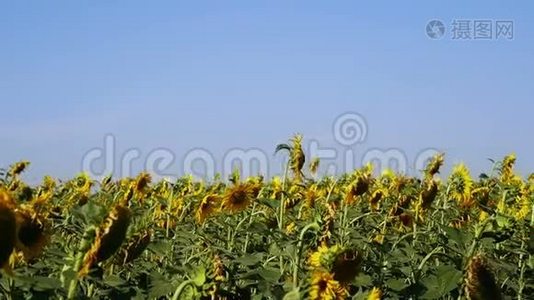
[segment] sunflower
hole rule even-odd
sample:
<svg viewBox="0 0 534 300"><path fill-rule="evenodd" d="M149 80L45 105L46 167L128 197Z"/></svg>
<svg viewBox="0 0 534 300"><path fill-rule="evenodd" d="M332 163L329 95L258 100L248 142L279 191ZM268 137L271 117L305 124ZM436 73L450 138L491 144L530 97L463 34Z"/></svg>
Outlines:
<svg viewBox="0 0 534 300"><path fill-rule="evenodd" d="M305 156L304 152L302 148L302 141L303 137L301 134L297 134L291 139L290 144L292 145L286 144L280 144L276 146L275 154L281 150L285 150L289 152L289 159L288 168L293 173L295 182L302 182L303 176L302 169L304 165L305 161Z"/></svg>
<svg viewBox="0 0 534 300"><path fill-rule="evenodd" d="M432 179L435 174L439 173L439 168L443 165L444 161L444 153L440 153L433 156L431 160L426 167L424 171L425 175L425 178L430 179Z"/></svg>
<svg viewBox="0 0 534 300"><path fill-rule="evenodd" d="M290 223L286 226L285 231L287 235L292 235L297 231L297 227L295 223L296 222L292 222Z"/></svg>
<svg viewBox="0 0 534 300"><path fill-rule="evenodd" d="M348 298L348 292L339 282L334 279L334 275L327 272L318 271L313 273L311 280L311 286L309 294L309 300L340 300Z"/></svg>
<svg viewBox="0 0 534 300"><path fill-rule="evenodd" d="M379 288L375 287L374 287L369 293L367 300L380 300L382 296L382 292Z"/></svg>
<svg viewBox="0 0 534 300"><path fill-rule="evenodd" d="M30 164L30 162L26 161L21 161L12 165L9 170L8 173L10 176L15 177L22 173Z"/></svg>
<svg viewBox="0 0 534 300"><path fill-rule="evenodd" d="M141 256L151 242L151 233L148 231L146 231L134 236L122 252L119 261L124 264L127 264L131 262Z"/></svg>
<svg viewBox="0 0 534 300"><path fill-rule="evenodd" d="M383 197L384 195L384 191L380 189L376 189L372 194L370 199L369 199L371 210L374 211L378 210L380 205L380 201Z"/></svg>
<svg viewBox="0 0 534 300"><path fill-rule="evenodd" d="M309 260L309 264L311 268L317 269L323 267L323 257L325 257L329 252L329 247L323 244L319 246L315 252L310 255Z"/></svg>
<svg viewBox="0 0 534 300"><path fill-rule="evenodd" d="M311 254L308 261L310 268L316 270L321 269L325 270L329 272L333 272L337 271L339 272L347 266L352 256L356 261L355 257L357 253L353 251L345 249L339 245L334 245L329 247L325 244L323 244L318 247L316 251Z"/></svg>
<svg viewBox="0 0 534 300"><path fill-rule="evenodd" d="M449 186L449 195L454 199L462 206L469 206L469 203L471 203L471 190L473 185L473 181L470 175L468 168L463 164L459 164L454 167L452 173L449 178L448 182Z"/></svg>
<svg viewBox="0 0 534 300"><path fill-rule="evenodd" d="M292 147L290 155L290 168L294 174L296 182L301 182L303 176L302 171L305 161L305 155L302 148L302 142L303 136L297 133L292 140Z"/></svg>
<svg viewBox="0 0 534 300"><path fill-rule="evenodd" d="M320 164L320 159L319 157L315 157L311 160L309 168L310 172L312 175L316 175Z"/></svg>
<svg viewBox="0 0 534 300"><path fill-rule="evenodd" d="M439 188L438 187L438 182L434 180L429 180L431 181L426 182L424 187L420 194L420 204L423 209L429 209L431 205L435 199L438 193Z"/></svg>
<svg viewBox="0 0 534 300"><path fill-rule="evenodd" d="M227 189L223 196L222 203L222 208L227 210L232 213L236 213L242 211L248 207L249 203L253 200L254 196L254 191L252 185L248 183L239 183L227 188Z"/></svg>
<svg viewBox="0 0 534 300"><path fill-rule="evenodd" d="M217 207L221 200L220 196L215 194L211 194L206 196L205 196L201 202L196 212L196 218L198 222L198 223L202 224L205 220L211 216L217 211Z"/></svg>
<svg viewBox="0 0 534 300"><path fill-rule="evenodd" d="M505 156L501 164L500 174L501 176L501 182L505 183L509 183L513 180L515 176L514 171L514 167L516 160L516 155L512 153L512 154Z"/></svg>
<svg viewBox="0 0 534 300"><path fill-rule="evenodd" d="M354 249L346 249L339 253L336 257L331 269L335 280L344 284L350 283L358 274L363 260L360 252Z"/></svg>
<svg viewBox="0 0 534 300"><path fill-rule="evenodd" d="M36 212L32 207L22 205L19 209L16 210L17 230L17 236L16 249L22 252L26 260L29 260L38 256L41 254L44 248L48 243L50 239L50 235L48 223L44 217Z"/></svg>
<svg viewBox="0 0 534 300"><path fill-rule="evenodd" d="M2 228L2 233L0 236L0 269L3 269L9 272L10 271L9 264L9 259L14 249L16 242L16 235L17 227L16 223L15 204L10 196L7 191L0 190L0 228Z"/></svg>
<svg viewBox="0 0 534 300"><path fill-rule="evenodd" d="M499 286L485 258L480 254L473 257L469 262L467 269L467 275L465 279L465 290L468 299L475 300L503 299Z"/></svg>
<svg viewBox="0 0 534 300"><path fill-rule="evenodd" d="M517 221L523 220L529 216L532 204L530 199L531 195L528 193L522 193L522 195L518 196L517 203L518 208L516 210L514 216Z"/></svg>
<svg viewBox="0 0 534 300"><path fill-rule="evenodd" d="M135 180L134 191L135 194L138 199L138 200L142 200L145 195L146 195L148 187L152 180L152 178L150 174L146 172L141 172L137 177Z"/></svg>
<svg viewBox="0 0 534 300"><path fill-rule="evenodd" d="M99 263L108 259L114 255L122 244L125 239L129 224L130 224L131 214L130 210L126 207L119 205L117 205L111 212L103 224L103 226L97 231L95 240L90 249L86 254L84 258L83 265L79 273L82 276L88 274L92 267Z"/></svg>

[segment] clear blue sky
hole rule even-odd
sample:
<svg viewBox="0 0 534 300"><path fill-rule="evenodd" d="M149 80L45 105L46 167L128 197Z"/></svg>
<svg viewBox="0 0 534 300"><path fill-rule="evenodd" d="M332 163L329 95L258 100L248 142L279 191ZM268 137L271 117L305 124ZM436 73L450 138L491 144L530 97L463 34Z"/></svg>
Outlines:
<svg viewBox="0 0 534 300"><path fill-rule="evenodd" d="M1 1L0 6L0 167L21 159L33 161L28 180L36 180L45 173L65 178L80 171L82 156L91 148L101 146L106 132L116 135L118 153L135 146L144 154L161 146L173 150L179 161L187 151L196 147L208 148L217 158L233 147L265 149L271 153L275 145L297 132L320 141L326 146L333 146L331 128L335 117L347 111L357 111L367 119L369 131L367 140L363 148L401 148L410 158L423 148L432 147L446 151L448 164L463 161L470 165L475 173L490 168L486 158L498 158L512 151L517 152L519 169L524 175L534 170L534 8L533 2L485 1L410 2L409 6L398 1L370 1L358 4L354 1L159 1L151 3L139 1ZM449 29L453 19L514 20L514 40L460 41L451 39ZM448 33L440 40L431 40L425 34L426 23L432 19L444 20Z"/></svg>

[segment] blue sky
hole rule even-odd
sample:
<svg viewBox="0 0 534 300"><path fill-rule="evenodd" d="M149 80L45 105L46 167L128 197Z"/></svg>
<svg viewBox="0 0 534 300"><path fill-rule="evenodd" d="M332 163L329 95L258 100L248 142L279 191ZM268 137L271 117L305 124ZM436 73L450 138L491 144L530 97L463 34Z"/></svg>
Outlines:
<svg viewBox="0 0 534 300"><path fill-rule="evenodd" d="M518 153L518 170L525 175L534 170L534 142L532 138L534 103L534 4L529 2L489 1L450 1L438 4L427 1L414 2L409 6L399 2L375 1L365 4L352 1L224 1L161 1L149 4L139 1L13 1L0 3L0 167L21 159L33 161L28 180L36 181L45 173L64 178L81 171L81 159L93 147L101 147L106 133L115 135L118 156L131 148L139 149L143 156L158 148L172 149L177 161L168 171L180 173L179 162L189 150L201 147L220 159L231 148L258 148L270 152L297 131L327 147L339 147L332 138L332 122L345 112L356 112L365 117L368 128L367 141L354 150L361 155L368 149L401 149L411 159L427 147L446 151L448 166L463 160L477 173L490 167L487 158L499 158L510 152ZM451 39L451 22L455 19L514 20L514 40L460 41ZM431 40L425 34L425 26L432 18L444 21L447 31L441 40ZM136 169L142 169L142 158L134 164Z"/></svg>

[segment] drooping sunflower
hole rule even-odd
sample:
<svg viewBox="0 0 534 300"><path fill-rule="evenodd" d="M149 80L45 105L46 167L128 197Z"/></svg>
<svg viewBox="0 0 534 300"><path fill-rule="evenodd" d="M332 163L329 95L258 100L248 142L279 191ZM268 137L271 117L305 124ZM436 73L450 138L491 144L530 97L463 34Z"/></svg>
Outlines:
<svg viewBox="0 0 534 300"><path fill-rule="evenodd" d="M119 261L123 264L127 264L131 262L140 257L149 245L151 241L151 232L148 230L134 236L125 248L121 253Z"/></svg>
<svg viewBox="0 0 534 300"><path fill-rule="evenodd" d="M468 300L498 300L503 299L499 285L496 281L487 261L483 256L479 254L470 259L467 269L467 274L465 280L465 289Z"/></svg>
<svg viewBox="0 0 534 300"><path fill-rule="evenodd" d="M348 291L339 282L334 279L334 275L327 272L321 271L317 271L313 273L311 280L311 285L309 293L309 300L340 300L348 298Z"/></svg>
<svg viewBox="0 0 534 300"><path fill-rule="evenodd" d="M297 133L292 140L292 148L290 156L290 167L294 175L297 182L301 182L303 176L302 171L305 161L305 156L304 152L302 148L302 142L303 136Z"/></svg>
<svg viewBox="0 0 534 300"><path fill-rule="evenodd" d="M357 276L360 271L361 265L363 260L362 255L358 250L352 249L345 249L337 255L333 263L331 270L334 275L334 279L339 282L343 284L348 284Z"/></svg>
<svg viewBox="0 0 534 300"><path fill-rule="evenodd" d="M315 157L311 160L309 168L310 172L312 175L316 175L320 164L320 158L316 157Z"/></svg>
<svg viewBox="0 0 534 300"><path fill-rule="evenodd" d="M376 211L379 209L380 205L380 201L383 197L385 192L381 189L376 189L372 194L369 200L370 207L372 211Z"/></svg>
<svg viewBox="0 0 534 300"><path fill-rule="evenodd" d="M228 187L223 196L221 208L230 212L235 213L240 212L247 208L250 203L254 197L254 190L252 185L248 183L237 183L229 187Z"/></svg>
<svg viewBox="0 0 534 300"><path fill-rule="evenodd" d="M334 228L336 215L336 211L337 207L334 203L326 203L326 208L324 216L322 218L321 231L321 235L319 239L321 245L327 245L330 241Z"/></svg>
<svg viewBox="0 0 534 300"><path fill-rule="evenodd" d="M108 259L113 256L124 242L131 218L131 212L129 208L117 204L108 216L104 222L102 227L97 230L95 239L90 249L86 254L84 258L82 267L79 273L81 277L88 274L92 267L99 263Z"/></svg>
<svg viewBox="0 0 534 300"><path fill-rule="evenodd" d="M21 161L12 165L9 170L8 173L10 176L15 177L21 174L30 164L30 162L28 161Z"/></svg>
<svg viewBox="0 0 534 300"><path fill-rule="evenodd" d="M431 205L434 201L438 193L439 188L438 183L436 180L429 180L424 183L423 189L420 194L420 199L421 207L426 210L426 209L430 208Z"/></svg>
<svg viewBox="0 0 534 300"><path fill-rule="evenodd" d="M50 229L47 220L30 206L23 205L16 210L17 230L17 236L16 249L22 252L27 261L40 255L50 240Z"/></svg>
<svg viewBox="0 0 534 300"><path fill-rule="evenodd" d="M304 191L303 196L304 199L307 207L311 208L315 207L315 204L318 199L322 196L322 192L318 187L316 183L313 183Z"/></svg>
<svg viewBox="0 0 534 300"><path fill-rule="evenodd" d="M208 218L214 214L217 210L221 201L221 197L219 195L215 194L210 194L206 196L205 196L199 205L199 206L196 212L196 218L198 222L198 223L202 224Z"/></svg>
<svg viewBox="0 0 534 300"><path fill-rule="evenodd" d="M521 195L517 197L516 209L514 215L515 219L519 221L523 220L529 216L531 211L532 203L531 199L532 197L529 191L527 190L523 190L525 191L522 191Z"/></svg>
<svg viewBox="0 0 534 300"><path fill-rule="evenodd" d="M508 183L513 180L515 176L514 172L514 168L516 160L516 155L512 153L504 157L504 158L501 164L500 174L501 176L501 182L506 183Z"/></svg>
<svg viewBox="0 0 534 300"><path fill-rule="evenodd" d="M143 199L147 192L148 187L152 180L152 178L150 174L146 172L141 172L136 178L134 188L134 193L138 200L142 200Z"/></svg>
<svg viewBox="0 0 534 300"><path fill-rule="evenodd" d="M16 241L16 232L17 230L15 210L15 204L8 192L4 190L0 190L0 227L2 232L0 235L0 269L3 269L9 272L10 271L9 264L9 259L15 247Z"/></svg>
<svg viewBox="0 0 534 300"><path fill-rule="evenodd" d="M301 182L304 176L302 171L305 161L305 156L304 152L302 148L302 142L303 136L300 134L296 134L291 140L291 145L287 144L279 144L276 148L275 153L281 150L285 150L289 152L289 168L293 174L295 182Z"/></svg>

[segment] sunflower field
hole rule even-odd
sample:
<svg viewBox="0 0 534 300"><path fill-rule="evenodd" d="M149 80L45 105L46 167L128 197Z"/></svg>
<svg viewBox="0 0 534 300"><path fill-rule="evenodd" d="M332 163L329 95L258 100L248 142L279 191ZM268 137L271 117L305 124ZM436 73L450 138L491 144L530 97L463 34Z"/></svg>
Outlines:
<svg viewBox="0 0 534 300"><path fill-rule="evenodd" d="M242 178L237 171L228 179L215 178L212 182L198 181L187 175L173 182L165 181L153 182L148 172L115 181L109 176L97 182L84 173L64 183L46 176L40 185L30 186L22 181L21 176L29 162L18 162L0 173L0 299L359 299L534 299L534 175L522 179L514 170L515 156L511 154L495 164L490 171L475 178L464 164L455 165L448 177L441 177L439 171L445 161L442 153L432 158L419 176L411 177L387 170L377 175L371 164L339 176L315 176L319 166L319 159L306 160L302 147L302 137L297 135L289 143L277 146L278 155L289 155L285 175L271 178L256 177Z"/></svg>

